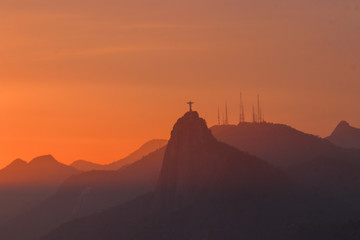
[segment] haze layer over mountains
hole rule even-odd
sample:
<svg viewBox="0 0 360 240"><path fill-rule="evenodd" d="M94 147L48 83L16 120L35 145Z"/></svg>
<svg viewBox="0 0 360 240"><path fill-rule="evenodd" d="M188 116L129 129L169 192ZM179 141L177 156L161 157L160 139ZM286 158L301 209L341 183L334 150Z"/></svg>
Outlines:
<svg viewBox="0 0 360 240"><path fill-rule="evenodd" d="M0 204L1 208L0 215L0 223L4 222L24 212L28 211L57 192L60 186L65 180L70 181L69 177L74 177L83 178L81 172L87 169L116 169L136 161L140 159L144 156L164 146L168 142L165 140L151 140L143 145L136 151L125 158L108 165L103 165L86 162L77 165L77 161L70 166L61 163L56 160L50 155L38 157L27 163L21 159L17 159L0 171ZM83 174L89 179L89 182L85 181L84 189L87 184L91 184L92 175ZM97 172L93 174L97 177ZM58 210L57 207L52 210ZM70 208L73 209L72 205ZM42 215L38 213L37 215Z"/></svg>
<svg viewBox="0 0 360 240"><path fill-rule="evenodd" d="M40 157L35 163L44 162L44 168L55 165L60 169L70 169L74 171L66 176L60 171L54 175L51 187L46 196L24 210L18 212L0 226L0 239L7 239L163 239L258 239L266 236L271 239L329 239L330 228L340 233L349 223L359 221L360 208L357 204L360 200L358 192L360 185L360 150L349 145L344 148L324 139L298 131L286 125L266 123L245 123L217 126L208 129L204 119L200 118L197 112L186 113L174 126L169 142L161 140L150 141L129 157L118 162L124 163L116 170L87 162L75 162L71 167L60 164L50 156ZM19 159L0 172L6 181L11 182L11 172L15 169L27 172L28 164ZM347 125L344 132L354 140L358 132L357 129ZM339 126L345 125L341 122L334 132L339 132ZM43 178L38 174L36 182Z"/></svg>

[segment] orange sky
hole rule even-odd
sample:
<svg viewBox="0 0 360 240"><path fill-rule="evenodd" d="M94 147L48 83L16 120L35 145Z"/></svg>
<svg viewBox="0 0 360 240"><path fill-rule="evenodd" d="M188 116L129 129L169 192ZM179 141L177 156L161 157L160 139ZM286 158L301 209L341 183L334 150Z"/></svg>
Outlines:
<svg viewBox="0 0 360 240"><path fill-rule="evenodd" d="M187 109L185 103L189 98L196 102L195 107L210 125L216 124L218 107L228 100L231 122L236 123L238 114L238 93L242 90L248 119L257 94L261 94L266 121L287 123L303 131L323 136L328 135L338 122L344 119L356 126L360 126L360 115L356 106L360 101L360 2L353 0L286 1L282 0L273 1L199 0L183 1L125 0L121 1L109 0L53 0L1 0L0 8L0 168L19 156L27 161L36 156L51 153L60 161L68 163L78 159L100 162L109 162L119 159L151 138L168 138L172 125Z"/></svg>

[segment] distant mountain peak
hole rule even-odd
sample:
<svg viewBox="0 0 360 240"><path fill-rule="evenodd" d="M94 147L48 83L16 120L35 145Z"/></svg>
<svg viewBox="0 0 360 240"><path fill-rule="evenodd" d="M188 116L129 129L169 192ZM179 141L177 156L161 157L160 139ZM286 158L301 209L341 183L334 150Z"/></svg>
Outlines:
<svg viewBox="0 0 360 240"><path fill-rule="evenodd" d="M342 122L341 120L334 130L332 134L333 137L333 135L342 134L346 134L344 133L354 131L359 130L349 124L347 121L343 120Z"/></svg>
<svg viewBox="0 0 360 240"><path fill-rule="evenodd" d="M149 154L162 148L167 144L167 140L163 139L153 139L148 141L141 145L138 149L131 153L127 156L117 161L107 164L102 164L85 160L77 160L72 163L71 166L77 169L82 171L103 170L117 170L126 165L132 164L133 163L141 159Z"/></svg>
<svg viewBox="0 0 360 240"><path fill-rule="evenodd" d="M19 158L15 159L10 165L26 165L27 163L27 162Z"/></svg>
<svg viewBox="0 0 360 240"><path fill-rule="evenodd" d="M49 155L43 155L35 158L29 162L30 165L45 164L54 163L58 163L58 162L52 155L48 154Z"/></svg>
<svg viewBox="0 0 360 240"><path fill-rule="evenodd" d="M158 149L162 148L165 144L166 146L167 140L163 139L153 139L151 140L150 140L144 143L140 148L144 148L149 146L158 145Z"/></svg>
<svg viewBox="0 0 360 240"><path fill-rule="evenodd" d="M337 128L346 127L351 127L349 123L347 121L343 120L344 121L340 121L340 122L337 126Z"/></svg>
<svg viewBox="0 0 360 240"><path fill-rule="evenodd" d="M89 161L81 159L74 161L71 165L75 164L76 163L86 163L84 162L88 163Z"/></svg>
<svg viewBox="0 0 360 240"><path fill-rule="evenodd" d="M106 166L104 165L99 164L84 160L76 160L69 166L71 166L79 170L84 171L101 170L106 170Z"/></svg>
<svg viewBox="0 0 360 240"><path fill-rule="evenodd" d="M18 169L26 166L27 164L27 162L19 158L17 159L16 159L4 168L3 170Z"/></svg>
<svg viewBox="0 0 360 240"><path fill-rule="evenodd" d="M352 126L346 121L341 121L336 127L330 136L326 138L328 140L334 144L342 147L349 148L360 148L360 129L356 128Z"/></svg>

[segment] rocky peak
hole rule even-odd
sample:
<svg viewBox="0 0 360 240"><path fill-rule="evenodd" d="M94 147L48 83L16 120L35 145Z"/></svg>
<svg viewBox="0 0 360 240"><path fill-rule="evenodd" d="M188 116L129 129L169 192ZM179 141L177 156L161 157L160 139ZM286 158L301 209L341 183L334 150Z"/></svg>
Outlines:
<svg viewBox="0 0 360 240"><path fill-rule="evenodd" d="M226 144L217 141L208 128L204 119L200 118L197 112L192 111L187 113L176 122L171 133L171 137L168 143L164 158L157 189L158 196L161 206L166 209L172 209L186 205L206 195L221 195L220 192L231 192L237 189L256 189L259 185L263 186L272 181L273 177L273 168L261 160L244 153ZM268 180L263 181L264 177Z"/></svg>
<svg viewBox="0 0 360 240"><path fill-rule="evenodd" d="M330 141L336 145L346 148L360 148L360 129L354 127L349 124L349 123L345 121L341 121L336 127L332 134L326 139Z"/></svg>
<svg viewBox="0 0 360 240"><path fill-rule="evenodd" d="M14 170L18 170L22 168L25 168L27 164L28 163L21 159L16 159L3 169L3 170L7 171Z"/></svg>
<svg viewBox="0 0 360 240"><path fill-rule="evenodd" d="M31 161L30 162L29 164L34 165L51 164L58 163L52 155L42 155L44 156L40 156L35 158Z"/></svg>
<svg viewBox="0 0 360 240"><path fill-rule="evenodd" d="M210 130L208 128L204 119L200 118L198 113L194 111L185 113L185 115L176 122L171 133L171 137L169 143L169 148L176 147L186 148L191 147L195 147L199 145L203 144L207 142L215 141L215 139L212 135Z"/></svg>
<svg viewBox="0 0 360 240"><path fill-rule="evenodd" d="M336 128L339 129L343 128L347 128L351 126L350 125L349 123L345 121L341 121L337 126Z"/></svg>

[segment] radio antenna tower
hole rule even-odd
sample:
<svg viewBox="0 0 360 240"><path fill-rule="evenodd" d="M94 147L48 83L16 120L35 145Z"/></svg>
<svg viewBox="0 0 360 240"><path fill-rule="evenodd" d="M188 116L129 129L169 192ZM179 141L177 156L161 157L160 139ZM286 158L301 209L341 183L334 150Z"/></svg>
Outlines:
<svg viewBox="0 0 360 240"><path fill-rule="evenodd" d="M253 123L256 123L256 119L255 108L253 104L252 106L252 111L253 119Z"/></svg>
<svg viewBox="0 0 360 240"><path fill-rule="evenodd" d="M242 94L240 91L240 114L239 123L241 123L245 122L244 106L243 105Z"/></svg>
<svg viewBox="0 0 360 240"><path fill-rule="evenodd" d="M222 124L220 122L220 108L218 106L218 125Z"/></svg>
<svg viewBox="0 0 360 240"><path fill-rule="evenodd" d="M228 125L229 124L228 117L228 112L227 101L225 104L225 125Z"/></svg>
<svg viewBox="0 0 360 240"><path fill-rule="evenodd" d="M259 93L257 96L257 109L258 107L257 112L258 110L257 117L257 122L261 123L259 122L261 122L261 117L262 119L261 114L260 99Z"/></svg>

